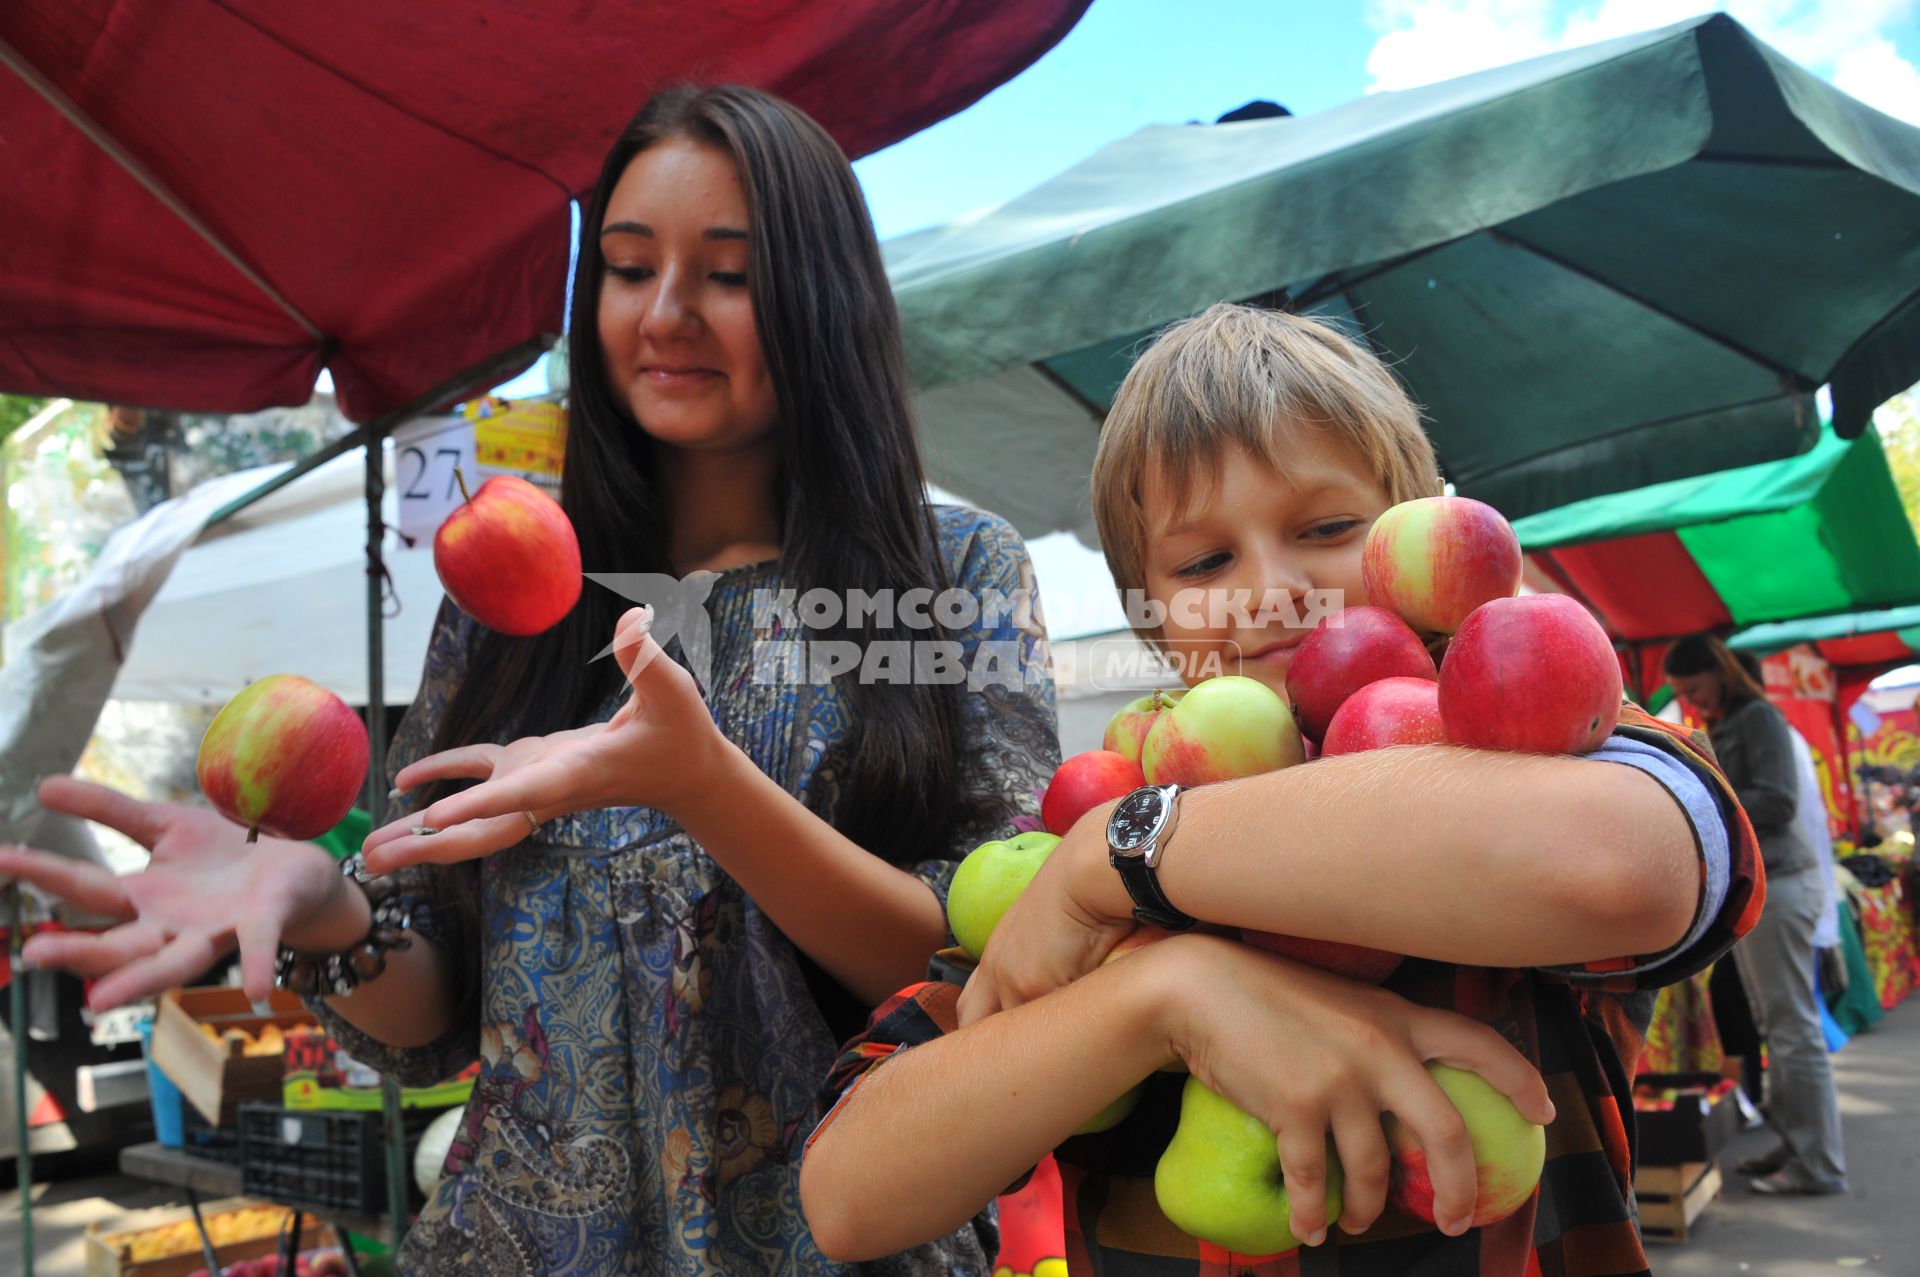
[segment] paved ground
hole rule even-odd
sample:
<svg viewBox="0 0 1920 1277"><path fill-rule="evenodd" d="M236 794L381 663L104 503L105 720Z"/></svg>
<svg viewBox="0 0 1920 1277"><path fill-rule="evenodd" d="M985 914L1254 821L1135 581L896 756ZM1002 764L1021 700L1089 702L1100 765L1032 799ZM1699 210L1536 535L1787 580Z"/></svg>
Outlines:
<svg viewBox="0 0 1920 1277"><path fill-rule="evenodd" d="M1652 1271L1659 1277L1830 1277L1853 1272L1904 1277L1920 1277L1920 997L1909 1001L1835 1057L1854 1192L1844 1197L1782 1200L1752 1196L1733 1166L1739 1158L1766 1150L1772 1139L1764 1132L1746 1132L1723 1156L1724 1192L1706 1211L1688 1243L1651 1245ZM114 1174L34 1186L37 1277L80 1277L84 1270L84 1233L89 1222L114 1220L122 1212L184 1200L173 1191ZM18 1194L0 1194L0 1275L22 1272Z"/></svg>
<svg viewBox="0 0 1920 1277"><path fill-rule="evenodd" d="M1720 1159L1726 1187L1701 1218L1696 1235L1686 1243L1651 1247L1652 1268L1657 1277L1825 1277L1852 1272L1920 1277L1920 999L1911 999L1834 1056L1853 1192L1843 1197L1776 1199L1754 1196L1733 1167L1740 1158L1766 1151L1774 1141L1765 1131L1744 1134Z"/></svg>

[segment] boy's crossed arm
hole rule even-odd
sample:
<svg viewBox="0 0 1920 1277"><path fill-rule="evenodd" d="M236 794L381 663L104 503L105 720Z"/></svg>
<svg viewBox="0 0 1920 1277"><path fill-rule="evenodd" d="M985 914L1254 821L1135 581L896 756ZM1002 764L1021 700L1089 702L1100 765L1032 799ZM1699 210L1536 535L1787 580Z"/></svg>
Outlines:
<svg viewBox="0 0 1920 1277"><path fill-rule="evenodd" d="M1316 1241L1325 1228L1325 1151L1331 1130L1345 1173L1343 1228L1358 1232L1373 1222L1385 1204L1389 1160L1379 1116L1390 1109L1429 1150L1438 1216L1453 1234L1466 1230L1477 1188L1473 1157L1462 1119L1422 1066L1431 1058L1479 1073L1512 1098L1530 1121L1550 1122L1553 1110L1539 1075L1495 1030L1451 1012L1427 1008L1219 937L1188 934L1151 945L1028 1004L956 1029L952 986L936 986L910 1022L925 1026L926 1041L874 1043L899 1050L851 1086L811 1140L800 1177L803 1202L816 1242L829 1257L851 1261L902 1250L958 1228L1101 1108L1163 1065L1184 1063L1199 1080L1275 1130L1296 1234Z"/></svg>
<svg viewBox="0 0 1920 1277"><path fill-rule="evenodd" d="M1509 968L1574 965L1665 952L1683 940L1700 915L1703 859L1693 822L1667 784L1692 785L1705 821L1718 821L1704 785L1673 762L1666 783L1634 765L1596 765L1596 760L1424 746L1378 750L1188 791L1158 871L1162 887L1175 906L1207 922L1360 945L1463 965ZM1108 862L1103 829L1110 807L1097 809L1075 826L1001 921L992 946L961 1001L964 1023L1040 995L1088 972L1132 928L1131 901Z"/></svg>

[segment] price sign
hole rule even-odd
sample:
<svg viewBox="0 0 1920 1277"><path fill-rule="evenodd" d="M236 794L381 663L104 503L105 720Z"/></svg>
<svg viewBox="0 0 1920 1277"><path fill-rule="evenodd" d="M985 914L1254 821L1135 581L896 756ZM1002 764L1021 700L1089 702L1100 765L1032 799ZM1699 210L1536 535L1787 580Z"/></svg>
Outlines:
<svg viewBox="0 0 1920 1277"><path fill-rule="evenodd" d="M394 432L400 529L419 548L429 548L440 523L464 500L455 477L456 466L464 477L469 491L474 493L490 477L513 474L537 485L557 500L566 437L567 413L560 406L542 401L512 401L486 397L466 405L458 415L412 421Z"/></svg>
<svg viewBox="0 0 1920 1277"><path fill-rule="evenodd" d="M477 488L481 479L477 472L474 424L461 415L412 421L395 431L395 483L398 499L400 531L419 548L429 548L441 521L463 501L455 475L456 466L466 477L470 488Z"/></svg>

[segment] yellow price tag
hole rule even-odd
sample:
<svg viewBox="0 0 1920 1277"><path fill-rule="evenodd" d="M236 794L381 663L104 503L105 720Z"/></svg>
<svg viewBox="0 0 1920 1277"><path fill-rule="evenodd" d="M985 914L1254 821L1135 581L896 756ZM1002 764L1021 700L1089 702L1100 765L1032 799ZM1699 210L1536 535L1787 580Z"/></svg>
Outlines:
<svg viewBox="0 0 1920 1277"><path fill-rule="evenodd" d="M544 401L511 401L490 397L467 404L463 412L474 425L476 462L483 470L519 475L535 482L557 483L563 467L568 417L562 406Z"/></svg>

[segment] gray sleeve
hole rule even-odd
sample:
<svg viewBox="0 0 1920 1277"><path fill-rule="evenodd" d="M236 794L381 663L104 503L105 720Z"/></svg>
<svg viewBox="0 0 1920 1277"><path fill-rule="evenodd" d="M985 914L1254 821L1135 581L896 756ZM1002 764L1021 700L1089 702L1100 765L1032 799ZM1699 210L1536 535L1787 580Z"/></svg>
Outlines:
<svg viewBox="0 0 1920 1277"><path fill-rule="evenodd" d="M1725 904L1731 877L1731 847L1726 825L1727 813L1705 782L1680 760L1653 746L1616 734L1588 759L1633 767L1658 781L1682 810L1693 834L1701 870L1700 890L1692 922L1685 937L1665 953L1637 958L1632 966L1591 971L1581 968L1548 968L1576 982L1592 979L1612 980L1627 975L1641 977L1642 988L1660 984L1660 980L1646 980L1644 974L1668 965L1702 941Z"/></svg>
<svg viewBox="0 0 1920 1277"><path fill-rule="evenodd" d="M1723 728L1723 736L1731 737L1736 746L1723 761L1729 780L1756 831L1777 829L1793 820L1798 809L1799 779L1789 729L1784 717L1769 704L1753 702L1729 717Z"/></svg>

